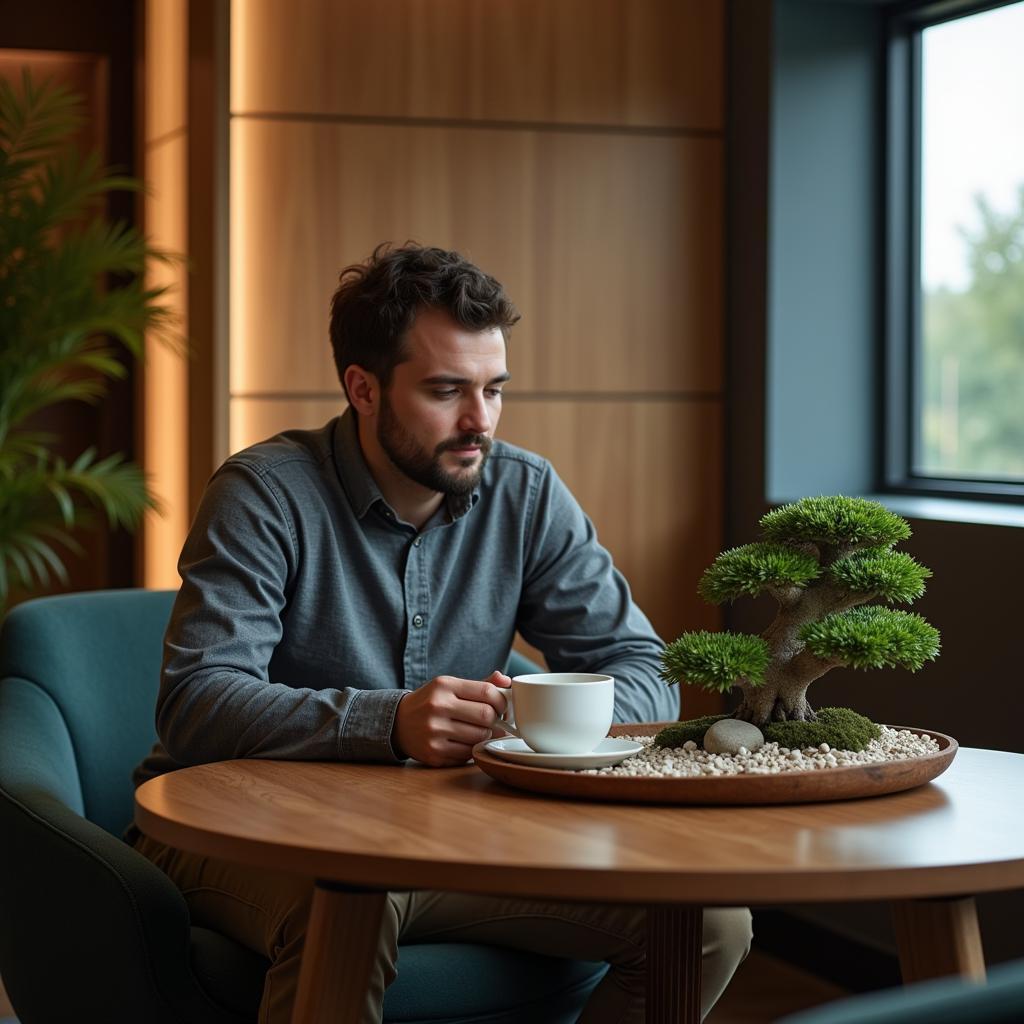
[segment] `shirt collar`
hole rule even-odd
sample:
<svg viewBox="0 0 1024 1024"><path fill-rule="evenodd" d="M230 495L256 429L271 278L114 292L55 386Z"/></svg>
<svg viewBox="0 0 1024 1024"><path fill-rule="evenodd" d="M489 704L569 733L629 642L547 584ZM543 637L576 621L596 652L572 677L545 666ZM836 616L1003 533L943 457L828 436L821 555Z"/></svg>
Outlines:
<svg viewBox="0 0 1024 1024"><path fill-rule="evenodd" d="M357 518L362 519L370 508L379 502L387 509L390 509L370 471L364 457L358 437L357 415L349 406L335 422L334 439L335 463L340 478ZM445 505L452 522L467 514L480 497L478 487L471 494L461 496L447 495Z"/></svg>
<svg viewBox="0 0 1024 1024"><path fill-rule="evenodd" d="M358 438L357 414L350 407L335 421L334 440L335 463L341 481L357 518L362 519L370 508L378 501L383 502L383 497L365 461Z"/></svg>
<svg viewBox="0 0 1024 1024"><path fill-rule="evenodd" d="M471 494L458 496L454 495L446 495L446 501L447 509L452 523L465 515L470 511L480 498L479 487L477 487Z"/></svg>

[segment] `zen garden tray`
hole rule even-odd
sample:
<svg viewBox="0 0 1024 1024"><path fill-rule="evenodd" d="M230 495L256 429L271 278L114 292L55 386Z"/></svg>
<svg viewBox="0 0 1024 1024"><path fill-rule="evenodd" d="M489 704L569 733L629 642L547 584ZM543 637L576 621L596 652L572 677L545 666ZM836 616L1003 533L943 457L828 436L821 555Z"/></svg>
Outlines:
<svg viewBox="0 0 1024 1024"><path fill-rule="evenodd" d="M741 774L724 776L664 777L636 777L591 774L517 764L503 760L477 745L473 760L483 773L506 785L543 794L589 800L698 805L750 805L834 801L884 795L918 787L938 777L950 765L959 746L954 738L929 730L898 726L891 727L931 736L939 745L939 751L912 758L815 770L785 772L772 775ZM610 730L610 736L643 736L656 734L666 723L618 724Z"/></svg>

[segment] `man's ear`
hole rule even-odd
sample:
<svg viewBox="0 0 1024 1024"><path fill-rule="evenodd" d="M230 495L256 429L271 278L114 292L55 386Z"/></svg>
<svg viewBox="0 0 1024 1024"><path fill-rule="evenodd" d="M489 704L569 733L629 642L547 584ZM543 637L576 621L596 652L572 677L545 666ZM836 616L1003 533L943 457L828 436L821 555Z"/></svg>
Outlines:
<svg viewBox="0 0 1024 1024"><path fill-rule="evenodd" d="M355 364L349 364L344 373L344 381L350 404L358 414L365 416L372 416L379 411L381 389L376 375Z"/></svg>

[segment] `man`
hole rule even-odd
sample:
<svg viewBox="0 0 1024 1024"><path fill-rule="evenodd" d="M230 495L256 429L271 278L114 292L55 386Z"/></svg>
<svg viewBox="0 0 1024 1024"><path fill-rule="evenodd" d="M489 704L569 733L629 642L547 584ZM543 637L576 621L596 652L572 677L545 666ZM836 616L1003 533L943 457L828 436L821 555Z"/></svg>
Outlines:
<svg viewBox="0 0 1024 1024"><path fill-rule="evenodd" d="M491 736L511 680L502 673L516 630L544 653L552 670L607 672L616 678L616 718L622 722L675 718L674 696L658 677L660 642L574 499L543 458L494 440L507 373L506 344L518 314L498 283L454 252L411 246L377 249L367 262L345 269L333 299L330 332L337 371L351 408L318 431L290 431L235 455L213 476L180 558L181 587L168 629L156 720L161 742L136 772L136 782L178 766L240 757L397 761L410 757L439 768L466 762L474 744ZM384 988L392 980L398 942L433 937L501 944L612 964L581 1018L590 1022L643 1020L645 920L642 910L426 892L390 894L365 1012L366 1022L379 1020ZM170 875L184 892L195 922L212 926L271 959L259 1019L264 1024L289 1021L312 890L309 882L187 854L135 835L136 847ZM705 916L704 1010L710 1009L750 945L750 915L743 910L710 910Z"/></svg>

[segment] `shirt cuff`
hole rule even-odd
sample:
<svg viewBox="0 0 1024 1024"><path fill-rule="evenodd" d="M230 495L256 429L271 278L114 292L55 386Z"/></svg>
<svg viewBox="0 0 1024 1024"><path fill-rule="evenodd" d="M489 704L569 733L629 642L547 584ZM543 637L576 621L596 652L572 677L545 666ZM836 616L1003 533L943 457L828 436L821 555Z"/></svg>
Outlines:
<svg viewBox="0 0 1024 1024"><path fill-rule="evenodd" d="M409 691L398 689L360 690L354 692L349 712L344 721L339 739L339 759L349 761L382 761L398 764L405 757L392 747L391 737L398 704Z"/></svg>

